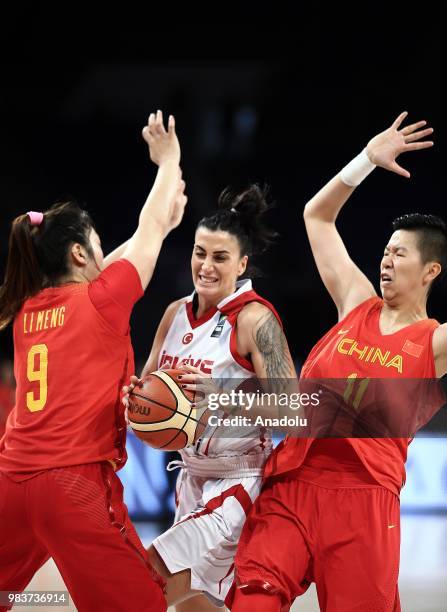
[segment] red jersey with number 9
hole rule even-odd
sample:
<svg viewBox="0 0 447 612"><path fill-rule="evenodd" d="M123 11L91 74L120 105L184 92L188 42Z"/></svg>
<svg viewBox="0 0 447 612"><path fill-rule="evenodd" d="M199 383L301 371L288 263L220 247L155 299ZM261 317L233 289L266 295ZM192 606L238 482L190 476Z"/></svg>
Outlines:
<svg viewBox="0 0 447 612"><path fill-rule="evenodd" d="M301 378L312 379L346 378L354 393L355 379L387 378L408 379L436 378L436 374L432 343L433 332L440 325L436 320L426 319L407 326L392 334L384 335L380 333L379 320L384 300L374 296L356 307L341 321L332 328L312 349L301 371ZM399 492L405 480L405 464L410 438L346 438L363 464L376 481L395 493ZM310 447L314 443L313 439L291 438L280 444L266 465L265 477L295 469L302 464Z"/></svg>
<svg viewBox="0 0 447 612"><path fill-rule="evenodd" d="M133 355L129 334L120 334L97 310L90 299L88 282L44 289L26 302L14 321L15 377L17 382L16 405L7 424L6 433L0 444L0 470L17 480L25 479L45 469L109 460L113 460L119 467L125 463L125 432L124 407L120 400L121 387L133 371Z"/></svg>

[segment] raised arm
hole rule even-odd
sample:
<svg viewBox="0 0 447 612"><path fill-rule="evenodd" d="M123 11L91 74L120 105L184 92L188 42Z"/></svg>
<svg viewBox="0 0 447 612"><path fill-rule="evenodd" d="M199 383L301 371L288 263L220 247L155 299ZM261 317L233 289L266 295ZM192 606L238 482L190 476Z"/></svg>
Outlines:
<svg viewBox="0 0 447 612"><path fill-rule="evenodd" d="M325 285L337 307L340 320L346 316L351 310L366 299L376 294L372 284L351 259L335 224L339 212L356 187L377 166L409 178L410 173L397 164L396 159L401 153L431 147L433 142L416 142L432 133L432 128L421 129L427 124L424 120L400 129L401 124L407 115L405 112L400 114L390 127L370 140L366 148L337 175L322 188L306 205L304 211L304 219L309 240L318 270Z"/></svg>
<svg viewBox="0 0 447 612"><path fill-rule="evenodd" d="M168 131L164 129L162 112L158 110L156 115L150 114L148 125L143 129L143 136L148 144L152 161L158 165L158 172L153 186L139 216L139 223L137 229L126 245L120 256L131 261L139 273L143 289L147 287L152 275L164 239L170 231L180 223L187 199L184 193L185 184L181 179L181 174L179 166L180 158L180 146L176 135L174 118L169 116Z"/></svg>

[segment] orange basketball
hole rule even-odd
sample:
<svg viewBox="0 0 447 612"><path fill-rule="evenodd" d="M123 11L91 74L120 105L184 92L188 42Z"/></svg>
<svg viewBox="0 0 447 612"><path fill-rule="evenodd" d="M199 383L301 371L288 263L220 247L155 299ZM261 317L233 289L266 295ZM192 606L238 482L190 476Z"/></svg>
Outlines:
<svg viewBox="0 0 447 612"><path fill-rule="evenodd" d="M184 370L167 369L155 371L144 378L142 387L135 387L129 394L128 417L130 425L136 436L151 447L167 451L179 450L193 443L202 432L205 425L198 416L198 410L190 405L194 400L194 392L182 389L178 376L187 374Z"/></svg>

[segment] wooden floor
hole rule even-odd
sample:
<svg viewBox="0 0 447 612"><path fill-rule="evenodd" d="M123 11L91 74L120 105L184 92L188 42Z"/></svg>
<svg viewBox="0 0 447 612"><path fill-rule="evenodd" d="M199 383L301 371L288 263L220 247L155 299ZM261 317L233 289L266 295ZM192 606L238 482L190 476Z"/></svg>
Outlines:
<svg viewBox="0 0 447 612"><path fill-rule="evenodd" d="M445 612L447 605L447 516L404 516L402 520L402 537L400 583L401 600L403 612ZM54 563L50 560L36 575L27 590L64 590L65 586ZM295 602L292 608L292 612L318 612L319 608L313 584L305 595ZM137 528L144 543L148 545L157 533L154 524L138 524ZM21 607L16 609L22 612L54 612L59 609L72 612L76 609L71 602L69 607L58 608L52 607Z"/></svg>

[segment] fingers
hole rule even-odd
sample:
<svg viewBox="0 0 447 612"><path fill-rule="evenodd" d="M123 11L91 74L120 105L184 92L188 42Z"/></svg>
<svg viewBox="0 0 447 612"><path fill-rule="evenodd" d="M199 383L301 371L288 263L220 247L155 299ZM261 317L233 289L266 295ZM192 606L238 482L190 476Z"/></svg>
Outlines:
<svg viewBox="0 0 447 612"><path fill-rule="evenodd" d="M149 131L152 132L154 131L156 119L154 112L149 115L148 123Z"/></svg>
<svg viewBox="0 0 447 612"><path fill-rule="evenodd" d="M406 126L401 130L401 134L405 135L405 136L426 125L428 123L424 120L417 122L410 125Z"/></svg>
<svg viewBox="0 0 447 612"><path fill-rule="evenodd" d="M143 138L148 142L150 137L153 137L157 135L162 135L167 133L164 128L163 119L163 115L161 110L157 110L156 114L152 113L149 115L148 122L147 126L144 127L142 131Z"/></svg>
<svg viewBox="0 0 447 612"><path fill-rule="evenodd" d="M152 112L149 116L147 125L142 129L142 135L144 139L149 145L153 144L155 138L165 136L176 137L175 130L175 120L172 114L170 115L168 121L168 129L166 132L164 125L162 110L157 110L156 114Z"/></svg>
<svg viewBox="0 0 447 612"><path fill-rule="evenodd" d="M180 381L183 383L195 383L196 381L196 374L182 374L184 375L180 375L177 377L179 381Z"/></svg>
<svg viewBox="0 0 447 612"><path fill-rule="evenodd" d="M414 141L419 140L433 133L433 128L426 128L428 129L418 131L408 135L405 138L405 143L409 143Z"/></svg>
<svg viewBox="0 0 447 612"><path fill-rule="evenodd" d="M187 390L189 391L196 392L197 390L197 385L192 383L189 384L183 383L179 386L185 391Z"/></svg>
<svg viewBox="0 0 447 612"><path fill-rule="evenodd" d="M131 374L130 379L130 384L128 385L124 385L121 389L121 390L124 395L128 395L135 387L142 387L143 383L142 379L140 379L136 376Z"/></svg>
<svg viewBox="0 0 447 612"><path fill-rule="evenodd" d="M179 369L183 369L189 372L198 374L203 375L202 371L198 368L186 363L183 363L180 367L179 365Z"/></svg>
<svg viewBox="0 0 447 612"><path fill-rule="evenodd" d="M173 115L169 115L168 124L168 133L170 134L174 134L175 132L175 119Z"/></svg>
<svg viewBox="0 0 447 612"><path fill-rule="evenodd" d="M166 133L165 130L163 122L163 115L161 110L157 110L156 116L155 117L155 121L154 130L158 135L162 135Z"/></svg>
<svg viewBox="0 0 447 612"><path fill-rule="evenodd" d="M410 178L410 173L395 162L393 162L390 167L390 170L396 173L397 174L402 176L406 178Z"/></svg>
<svg viewBox="0 0 447 612"><path fill-rule="evenodd" d="M401 124L407 116L409 112L405 111L404 111L396 118L392 125L393 128L398 129Z"/></svg>
<svg viewBox="0 0 447 612"><path fill-rule="evenodd" d="M410 144L406 145L405 149L404 150L405 152L429 148L433 146L435 142L431 141L425 141L423 142L417 142Z"/></svg>

